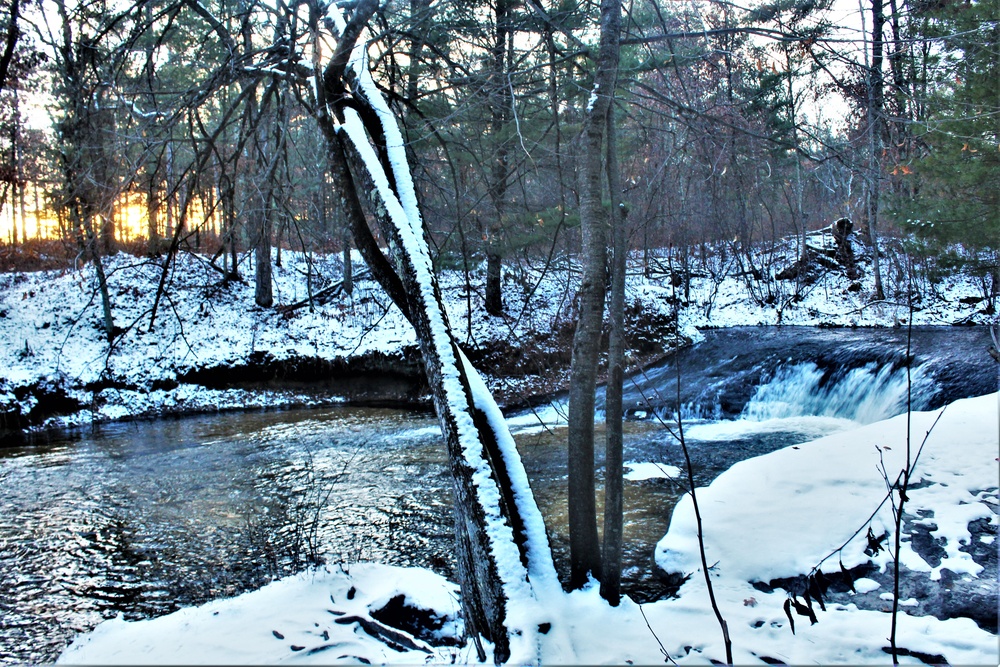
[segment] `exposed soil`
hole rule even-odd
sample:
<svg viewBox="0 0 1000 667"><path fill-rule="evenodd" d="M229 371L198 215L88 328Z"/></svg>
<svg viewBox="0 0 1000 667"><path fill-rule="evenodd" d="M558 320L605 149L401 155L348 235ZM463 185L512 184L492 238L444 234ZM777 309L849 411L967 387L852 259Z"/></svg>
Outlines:
<svg viewBox="0 0 1000 667"><path fill-rule="evenodd" d="M427 400L427 387L416 348L404 348L402 358L377 352L355 357L328 359L300 357L279 360L265 352L257 352L243 365L200 368L178 376L178 383L196 384L211 389L241 388L255 390L293 390L314 393L319 397L334 396L346 397L353 404L390 407L424 405Z"/></svg>
<svg viewBox="0 0 1000 667"><path fill-rule="evenodd" d="M70 396L64 387L45 381L39 381L30 385L15 387L12 392L18 402L11 404L0 404L0 443L8 436L20 434L26 429L39 425L52 416L72 414L85 408L80 401ZM21 406L28 406L27 410Z"/></svg>

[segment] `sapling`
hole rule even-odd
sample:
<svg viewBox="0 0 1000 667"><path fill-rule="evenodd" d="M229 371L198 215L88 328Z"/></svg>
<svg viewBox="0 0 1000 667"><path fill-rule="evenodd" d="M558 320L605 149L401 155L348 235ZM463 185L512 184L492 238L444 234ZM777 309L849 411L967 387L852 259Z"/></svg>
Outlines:
<svg viewBox="0 0 1000 667"><path fill-rule="evenodd" d="M913 308L912 295L912 266L910 266L910 292L905 360L907 375L907 410L906 414L905 459L903 467L894 480L890 480L887 468L884 461L882 448L878 448L880 456L879 469L887 489L886 494L869 516L855 532L814 566L806 578L810 581L822 574L820 568L827 559L840 552L867 527L869 547L877 553L885 536L876 538L871 529L871 523L886 502L890 503L894 521L894 536L889 553L893 560L893 596L889 642L893 663L898 664L899 655L910 655L906 649L900 649L897 644L897 633L899 609L900 570L899 561L901 549L904 507L907 500L910 480L928 440L944 413L945 407L940 410L914 453L912 445L912 334ZM841 562L841 569L845 576L849 575Z"/></svg>
<svg viewBox="0 0 1000 667"><path fill-rule="evenodd" d="M733 665L732 645L727 621L722 614L716 598L706 554L703 522L697 496L693 465L684 435L681 399L681 373L679 359L675 364L676 374L676 431L670 428L655 410L653 414L660 423L677 441L681 447L684 458L688 488L695 516L699 553L711 606L721 629L726 653L726 664ZM679 318L679 307L675 306L674 315L675 319L676 351L681 345ZM676 302L676 285L672 291Z"/></svg>
<svg viewBox="0 0 1000 667"><path fill-rule="evenodd" d="M905 357L907 385L906 452L904 466L895 485L898 499L893 505L894 521L893 580L893 594L891 618L890 645L893 663L898 664L897 630L898 624L900 575L899 559L903 524L903 512L912 470L911 443L912 393L912 332L913 312L912 265L908 265L908 311L906 357ZM890 496L893 491L889 488Z"/></svg>

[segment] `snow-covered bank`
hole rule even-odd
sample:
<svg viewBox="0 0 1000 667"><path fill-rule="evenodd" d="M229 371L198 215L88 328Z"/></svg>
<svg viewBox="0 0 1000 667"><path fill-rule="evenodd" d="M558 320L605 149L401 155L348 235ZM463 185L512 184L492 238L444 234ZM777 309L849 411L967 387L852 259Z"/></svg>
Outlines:
<svg viewBox="0 0 1000 667"><path fill-rule="evenodd" d="M874 581L860 580L836 602L829 595L825 612L814 603L817 622L796 614L794 634L783 609L789 592L763 584L808 573L817 565L834 577L844 567L869 563L877 569L892 568L886 553L865 554L867 525L878 535L892 529L891 510L879 504L886 491L880 464L894 477L906 452L906 415L745 461L699 492L713 583L733 640L737 664L888 664L889 603ZM59 659L66 664L230 664L445 663L474 661L475 651L461 636L456 587L426 570L354 565L298 575L245 595L145 621L110 620L75 641ZM908 570L929 580L964 580L967 585L996 588L998 394L955 402L947 407L922 448L907 506L908 526L901 560ZM570 645L542 647L544 663L660 664L668 658L680 664L702 664L726 658L720 632L708 602L688 504L680 504L657 554L661 566L693 574L676 598L639 606L627 600L617 609L605 605L594 587L544 600L553 623L569 634ZM904 663L996 664L1000 658L996 636L966 618L934 619L922 598L901 599L898 641ZM908 540L921 526L940 542L945 555L933 565ZM937 412L912 415L914 450L938 416ZM994 558L985 565L972 556L972 537L993 545ZM968 525L975 520L987 529L971 533Z"/></svg>
<svg viewBox="0 0 1000 667"><path fill-rule="evenodd" d="M160 262L122 254L106 259L115 324L124 331L110 348L104 336L95 273L89 264L77 270L2 274L0 282L0 427L8 430L77 424L172 412L311 404L350 396L351 388L333 383L319 397L315 387L283 387L207 386L197 379L205 370L224 380L228 372L265 365L343 364L377 355L389 364L413 365L415 339L410 326L373 281L360 279L352 296L328 289L341 278L340 258L284 251L274 274L275 309L255 308L252 283L226 280L202 255L181 254L171 268L153 327L149 323L161 272ZM677 255L652 253L645 267L637 254L630 270L627 297L633 329L633 353L659 355L677 341L666 333L676 307L685 339L698 339L698 328L744 325L891 326L909 319L909 303L896 297L873 302L873 281L862 244L855 243L860 278L840 270L824 270L809 284L798 285L795 280L755 279L731 255L715 250L702 258L689 258L686 272L679 272ZM556 267L511 265L505 269L505 317L486 316L482 306L483 273L472 271L468 287L461 271L443 271L440 280L452 327L484 372L492 390L506 400L558 388L564 381L573 322L574 273L562 262ZM920 280L913 315L914 324L937 325L988 323L981 282L973 276L952 273L935 282ZM791 241L767 254L772 273L797 257ZM312 307L298 307L311 293L324 296ZM253 275L252 257L246 256L240 271ZM820 248L831 241L821 234L810 241ZM686 275L689 284L672 285ZM753 255L762 267L764 256Z"/></svg>
<svg viewBox="0 0 1000 667"><path fill-rule="evenodd" d="M0 358L5 372L0 377L0 407L12 417L28 418L38 409L47 425L62 425L165 412L310 403L313 398L307 390L250 391L232 387L212 388L182 381L186 375L205 369L234 368L289 358L331 360L373 352L399 356L413 336L401 318L385 317L384 298L363 283L349 302L332 302L311 312L307 307L286 312L260 309L253 305L253 285L241 281L226 281L199 256L183 254L174 265L152 329L149 325L161 269L158 262L121 254L106 260L115 324L125 330L110 349L104 335L93 267L72 271L5 275L0 310ZM286 252L284 264L275 270L276 302L291 305L309 296L306 257ZM332 276L333 268L321 257L313 263L313 271ZM377 334L365 335L378 321ZM47 420L46 409L57 415ZM44 403L61 402L52 409Z"/></svg>
<svg viewBox="0 0 1000 667"><path fill-rule="evenodd" d="M706 525L706 557L719 569L740 580L765 582L807 573L822 563L824 573L839 575L841 562L848 569L870 561L882 568L892 564L887 549L872 557L865 528L871 527L875 536L893 532L893 512L881 471L883 467L891 482L904 467L907 454L907 414L844 432L735 464L700 494L701 513ZM957 401L940 411L913 413L910 418L911 460L916 461L905 512L926 518L917 523L937 526L930 532L947 554L932 569L916 554L908 540L903 542L902 562L911 569L925 571L936 581L943 569L972 577L983 570L961 546L969 543L968 523L980 519L996 520L998 472L997 395ZM686 495L675 510L669 533L657 547L657 564L668 572L692 572L700 568L691 497ZM831 552L830 536L854 537L841 551ZM774 559L794 539L796 558ZM760 527L757 517L781 515L782 520ZM812 528L819 522L823 524L820 532Z"/></svg>

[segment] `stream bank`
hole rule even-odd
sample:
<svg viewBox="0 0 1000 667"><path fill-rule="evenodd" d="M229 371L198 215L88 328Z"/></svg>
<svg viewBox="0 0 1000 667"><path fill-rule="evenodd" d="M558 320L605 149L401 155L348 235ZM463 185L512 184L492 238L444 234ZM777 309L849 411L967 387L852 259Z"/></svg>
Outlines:
<svg viewBox="0 0 1000 667"><path fill-rule="evenodd" d="M309 304L309 296L339 281L343 268L339 255L307 255L287 250L272 274L276 308L255 307L251 282L220 279L207 257L185 252L175 257L167 283L169 306L151 314L164 269L159 259L118 253L106 258L108 287L117 335L109 345L99 307L97 276L93 267L0 274L0 441L50 427L74 427L117 420L209 411L321 405L353 399L365 404L412 405L424 402L413 329L376 283L360 276L351 294L341 294ZM724 245L700 256L696 270L682 275L673 270L669 248L631 257L625 292L631 369L647 368L678 344L700 339L699 329L769 325L877 328L908 324L937 326L996 323L996 315L983 306L983 284L974 276L956 270L918 276L911 292L894 292L885 300L875 300L866 249L853 240L859 277L849 278L839 267L825 267L806 283L735 272ZM480 368L501 405L525 406L566 386L578 271L571 259L535 267L529 260L504 267L504 315L490 317L483 310L485 267L439 273L439 284L454 334ZM768 250L773 266L787 266L798 257L795 240L788 240ZM253 254L243 258L247 276L253 274ZM888 244L880 252L896 252Z"/></svg>
<svg viewBox="0 0 1000 667"><path fill-rule="evenodd" d="M408 344L391 353L369 349L362 353L331 358L293 355L279 357L267 351L255 351L243 358L215 365L189 365L166 377L114 377L106 374L82 384L63 374L18 386L0 377L0 389L5 390L7 400L0 400L0 444L21 444L47 431L131 419L145 419L246 409L283 409L337 405L426 410L433 409L417 346ZM511 411L545 402L548 396L567 389L573 324L567 321L545 335L535 333L524 339L503 338L462 346L469 358L482 373L500 406ZM689 345L692 338L678 337L671 317L636 305L628 313L626 325L630 349L628 373L658 363L679 344ZM606 352L607 332L602 343ZM601 373L605 373L603 355Z"/></svg>

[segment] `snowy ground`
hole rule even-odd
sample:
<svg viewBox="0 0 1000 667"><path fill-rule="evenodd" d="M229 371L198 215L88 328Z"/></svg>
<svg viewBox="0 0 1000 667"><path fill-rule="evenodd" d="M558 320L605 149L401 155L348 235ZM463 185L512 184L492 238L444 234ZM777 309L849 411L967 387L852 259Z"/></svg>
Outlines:
<svg viewBox="0 0 1000 667"><path fill-rule="evenodd" d="M252 283L225 281L203 256L181 254L172 266L153 327L149 321L162 269L156 261L120 254L106 260L115 324L125 330L110 349L101 330L101 309L92 266L72 270L0 275L0 415L4 423L29 422L31 427L69 425L170 412L315 403L318 397L305 390L248 391L237 388L213 389L183 381L186 374L205 369L240 368L264 359L277 362L299 359L342 360L377 354L399 358L416 343L408 323L373 282L360 279L352 296L339 294L315 308L286 309L341 279L341 266L337 256L309 256L285 250L274 275L275 309L254 307ZM863 276L853 281L841 270L823 271L816 283L798 288L795 281L753 280L730 252L692 259L690 289L670 286L670 267L677 267L677 257L654 253L644 272L639 256L634 257L627 293L629 308L666 321L677 303L682 331L689 339L698 339L697 328L768 324L851 326L890 326L910 319L907 299L892 294L884 301L873 302L873 281L862 244L854 244ZM490 317L482 311L482 270L472 271L469 291L462 271L444 271L440 277L452 327L463 344L484 349L499 345L501 357L510 349L532 354L537 359L564 353L573 321L573 274L562 263L548 271L521 263L508 266L505 273L505 317ZM981 281L961 273L935 281L917 280L914 324L945 325L996 321L985 313ZM551 370L547 385L525 361L523 372L485 373L492 390L508 397L560 384L560 370ZM771 261L772 273L791 263L797 252L791 241L770 255L751 254L758 266ZM899 261L885 260L885 281L891 288ZM815 235L810 242L820 248L830 246L830 235ZM240 272L253 276L252 257L246 256Z"/></svg>
<svg viewBox="0 0 1000 667"><path fill-rule="evenodd" d="M218 389L182 382L186 374L205 369L244 367L262 359L348 359L376 353L398 358L415 342L408 324L373 283L360 279L352 297L340 294L313 309L260 309L253 306L253 284L223 281L201 256L182 255L173 267L154 328L148 325L160 267L150 260L120 254L107 260L115 321L125 331L110 350L104 339L93 269L0 276L0 415L4 422L35 414L34 427L67 425L181 411L311 403L318 399L307 391ZM739 663L886 663L890 617L876 575L816 612L817 624L795 615L795 635L785 614L786 590L766 585L776 579L809 574L816 566L831 574L867 562L885 570L887 555L865 555L867 526L878 536L892 524L878 462L894 477L905 448L905 418L896 418L739 464L701 492L710 569ZM60 659L69 663L385 663L467 662L476 654L461 632L454 585L429 572L366 564L305 573L249 594L143 622L108 621L75 642ZM753 280L729 255L693 260L689 291L671 285L669 269L677 259L657 254L645 273L637 256L631 269L627 300L631 309L668 319L677 306L683 335L696 340L699 327L769 324L887 327L910 319L910 301L897 295L874 303L872 277L861 246L855 245L863 275L855 280L834 269L798 290L795 281ZM691 575L677 599L609 609L592 588L545 600L551 626L540 659L547 663L703 663L726 658L693 545L690 506L682 502L657 553L662 568ZM960 577L967 591L981 579L996 588L996 572L983 573L969 555L971 539L992 540L996 533L998 397L962 400L948 408L927 443L918 465L919 486L910 493L908 528L919 526L942 544L946 556L931 564L904 541L902 563L912 572ZM462 342L474 347L498 343L543 354L561 352L573 314L571 271L514 265L505 274L506 317L482 314L482 271L472 272L470 293L461 272L443 272L441 281L453 328ZM998 664L997 637L966 619L938 620L911 599L901 600L899 645L908 651L904 663L943 657L953 664ZM979 280L961 274L917 282L913 324L989 324ZM276 305L287 306L307 298L310 265L314 293L341 278L338 259L286 252L274 278ZM631 479L676 475L678 471L630 461ZM487 377L494 390L531 389L530 377ZM934 416L915 414L913 431L920 439ZM776 270L791 263L796 251L790 242L773 265ZM978 519L990 529L973 537L968 524ZM254 275L249 257L241 273ZM887 261L887 284L896 284ZM840 553L834 551L861 529Z"/></svg>
<svg viewBox="0 0 1000 667"><path fill-rule="evenodd" d="M736 664L888 664L891 591L881 591L879 608L861 608L849 599L878 593L879 583L860 578L844 603L828 600L825 611L814 601L815 624L793 610L794 632L785 610L788 591L752 583L812 573L816 567L832 577L863 562L891 572L892 563L886 552L868 553L867 527L877 535L893 530L882 467L893 479L906 458L907 416L901 416L741 462L699 492L713 585L732 640ZM462 634L455 585L425 570L371 565L354 565L304 573L244 595L146 621L110 620L75 641L58 660L67 664L332 664L361 662L399 664L474 662L475 650ZM545 599L546 619L552 625L539 656L543 663L632 664L705 664L726 659L720 629L709 604L694 533L691 504L685 501L676 509L669 530L657 549L658 562L667 570L692 574L677 598L639 606L626 599L617 609L603 603L594 587ZM969 556L969 522L985 519L992 530L975 538L993 544L997 523L998 394L958 401L941 412L912 414L912 456L918 458L906 512L928 526L947 554L936 567L922 560L904 535L901 562L935 580L946 569L973 583L978 575L995 588L996 572L988 573ZM964 618L942 620L925 615L917 599L900 600L898 641L902 663L998 664L997 637ZM422 632L399 619L423 617ZM391 628L387 608L412 612L393 616L397 629Z"/></svg>

